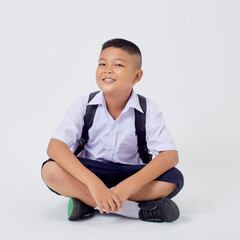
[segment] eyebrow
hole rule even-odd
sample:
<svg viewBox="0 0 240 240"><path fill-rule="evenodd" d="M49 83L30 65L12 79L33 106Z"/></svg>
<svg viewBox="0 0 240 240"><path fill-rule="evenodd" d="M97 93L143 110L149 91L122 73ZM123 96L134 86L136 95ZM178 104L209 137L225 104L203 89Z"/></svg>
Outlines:
<svg viewBox="0 0 240 240"><path fill-rule="evenodd" d="M114 61L118 61L116 60L127 62L125 59L117 58L118 59L114 59ZM99 58L99 62L101 60L107 60L104 58Z"/></svg>

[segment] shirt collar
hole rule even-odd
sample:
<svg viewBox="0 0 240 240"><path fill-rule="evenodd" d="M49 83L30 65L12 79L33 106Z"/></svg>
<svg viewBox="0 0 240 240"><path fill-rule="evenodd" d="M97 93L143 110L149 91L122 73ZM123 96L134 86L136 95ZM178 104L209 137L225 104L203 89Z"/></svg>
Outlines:
<svg viewBox="0 0 240 240"><path fill-rule="evenodd" d="M135 91L133 90L131 95L122 113L127 112L129 108L134 108L139 111L143 113L143 111L140 105L138 97Z"/></svg>
<svg viewBox="0 0 240 240"><path fill-rule="evenodd" d="M106 109L107 109L106 106L106 104L104 96L102 91L99 91L99 93L97 93L94 97L87 105L101 105Z"/></svg>
<svg viewBox="0 0 240 240"><path fill-rule="evenodd" d="M131 95L125 107L122 112L123 113L128 111L128 109L133 108L134 108L139 111L143 113L143 111L140 105L138 97L134 90L133 90ZM89 105L102 105L106 110L106 104L103 92L101 90L100 92L96 94L94 98L87 104Z"/></svg>

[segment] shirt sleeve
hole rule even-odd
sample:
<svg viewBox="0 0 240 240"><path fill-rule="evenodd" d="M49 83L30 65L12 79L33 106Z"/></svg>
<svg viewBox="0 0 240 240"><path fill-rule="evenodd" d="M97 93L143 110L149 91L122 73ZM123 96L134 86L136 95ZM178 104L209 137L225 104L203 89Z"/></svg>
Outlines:
<svg viewBox="0 0 240 240"><path fill-rule="evenodd" d="M165 125L165 123L164 118L162 113L154 103L147 99L147 103L146 124L146 135L147 145L150 152L154 154L154 156L158 155L160 151L173 150L177 150L177 149L172 137L169 132Z"/></svg>
<svg viewBox="0 0 240 240"><path fill-rule="evenodd" d="M52 136L52 138L58 139L59 140L63 142L70 148L72 148L75 144L76 146L76 141L80 138L82 133L83 121L84 115L86 110L87 100L86 96L85 96L81 98L80 98L74 102L66 112L64 117L54 132Z"/></svg>

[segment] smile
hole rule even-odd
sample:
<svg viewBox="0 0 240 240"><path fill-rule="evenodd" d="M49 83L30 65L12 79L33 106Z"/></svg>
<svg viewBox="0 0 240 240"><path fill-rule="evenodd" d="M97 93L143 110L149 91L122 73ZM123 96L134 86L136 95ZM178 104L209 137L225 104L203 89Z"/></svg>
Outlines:
<svg viewBox="0 0 240 240"><path fill-rule="evenodd" d="M117 80L110 78L104 78L103 81L108 84L115 82Z"/></svg>

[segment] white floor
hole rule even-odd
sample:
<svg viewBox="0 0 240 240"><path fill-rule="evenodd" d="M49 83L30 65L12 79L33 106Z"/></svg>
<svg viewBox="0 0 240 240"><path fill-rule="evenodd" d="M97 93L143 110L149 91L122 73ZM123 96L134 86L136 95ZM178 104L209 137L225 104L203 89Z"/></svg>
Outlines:
<svg viewBox="0 0 240 240"><path fill-rule="evenodd" d="M150 223L135 219L131 219L115 215L105 215L96 214L94 217L74 222L67 221L67 208L68 198L56 196L43 187L33 194L14 196L10 191L8 196L1 197L0 214L1 212L0 223L1 230L0 233L0 239L59 239L91 239L104 240L109 239L114 240L121 239L162 239L175 240L179 239L190 240L214 239L219 240L223 239L240 240L240 226L239 222L240 204L236 198L230 199L213 199L200 199L198 195L191 196L184 192L175 198L175 201L181 210L181 216L175 223Z"/></svg>

